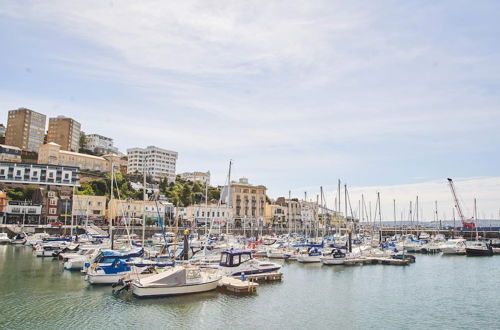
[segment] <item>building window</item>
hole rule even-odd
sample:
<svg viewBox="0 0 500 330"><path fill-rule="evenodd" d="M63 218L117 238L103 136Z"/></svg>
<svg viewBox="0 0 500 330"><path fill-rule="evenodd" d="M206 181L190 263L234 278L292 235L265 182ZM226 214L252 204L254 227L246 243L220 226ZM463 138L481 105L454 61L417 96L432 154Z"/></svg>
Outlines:
<svg viewBox="0 0 500 330"><path fill-rule="evenodd" d="M57 200L55 199L50 199L50 205L57 205Z"/></svg>
<svg viewBox="0 0 500 330"><path fill-rule="evenodd" d="M49 210L49 214L54 215L56 214L56 209L54 208L50 208Z"/></svg>

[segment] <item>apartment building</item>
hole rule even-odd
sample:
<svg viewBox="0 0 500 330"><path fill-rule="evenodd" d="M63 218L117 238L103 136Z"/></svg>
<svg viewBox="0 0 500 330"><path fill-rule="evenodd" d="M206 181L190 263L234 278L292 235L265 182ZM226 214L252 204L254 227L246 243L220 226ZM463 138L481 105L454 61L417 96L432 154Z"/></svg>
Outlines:
<svg viewBox="0 0 500 330"><path fill-rule="evenodd" d="M13 184L24 184L50 186L78 186L79 184L78 167L67 166L47 165L26 163L0 162L0 183Z"/></svg>
<svg viewBox="0 0 500 330"><path fill-rule="evenodd" d="M113 145L113 139L108 137L103 136L98 134L90 134L86 136L85 149L89 150L95 153L104 155L105 154L119 154L118 148Z"/></svg>
<svg viewBox="0 0 500 330"><path fill-rule="evenodd" d="M87 220L95 222L101 222L104 220L106 213L106 196L100 196L78 195L72 195L72 214L79 224L84 224Z"/></svg>
<svg viewBox="0 0 500 330"><path fill-rule="evenodd" d="M4 145L0 144L0 161L19 162L21 162L21 157L22 151L20 148L12 146Z"/></svg>
<svg viewBox="0 0 500 330"><path fill-rule="evenodd" d="M52 142L60 145L61 149L67 151L79 152L79 144L81 129L81 124L74 119L63 116L59 116L57 117L49 119L49 126L47 136L47 142Z"/></svg>
<svg viewBox="0 0 500 330"><path fill-rule="evenodd" d="M282 228L286 227L286 208L280 205L273 203L266 203L265 210L265 217L264 225L267 227Z"/></svg>
<svg viewBox="0 0 500 330"><path fill-rule="evenodd" d="M250 219L251 223L260 224L264 222L266 197L266 187L262 185L254 185L250 184L247 178L240 178L238 182L232 181L230 185L230 202L228 198L228 189L224 189L222 195L222 200L228 203L229 201L233 212L233 217L236 227L240 227L244 223L248 224Z"/></svg>
<svg viewBox="0 0 500 330"><path fill-rule="evenodd" d="M15 110L8 111L8 118L7 127L5 133L5 145L14 146L26 151L37 152L39 148L43 143L45 134L46 116L32 110L24 108L22 108Z"/></svg>
<svg viewBox="0 0 500 330"><path fill-rule="evenodd" d="M153 146L149 146L146 148L135 148L127 149L128 164L127 165L127 173L131 174L138 173L143 173L144 170L155 179L167 178L169 182L175 181L176 173L176 163L178 156L177 152L164 149Z"/></svg>
<svg viewBox="0 0 500 330"><path fill-rule="evenodd" d="M225 204L220 205L216 204L200 204L196 205L192 205L185 208L185 212L183 214L183 219L189 221L192 226L209 226L213 220L213 226L218 227L225 226L227 222L231 228L234 226L232 212L232 208Z"/></svg>
<svg viewBox="0 0 500 330"><path fill-rule="evenodd" d="M210 185L210 171L206 171L208 172L186 172L179 174L182 179L194 182L198 182L203 184L204 185Z"/></svg>
<svg viewBox="0 0 500 330"><path fill-rule="evenodd" d="M38 154L38 164L45 164L67 166L74 166L83 170L87 170L105 172L108 170L108 161L102 157L61 150L61 146L53 141L44 145L40 146Z"/></svg>
<svg viewBox="0 0 500 330"><path fill-rule="evenodd" d="M285 210L285 217L286 227L290 226L292 229L296 229L300 228L302 222L301 215L301 206L299 200L296 198L291 198L287 199L283 197L276 198L276 204L282 206Z"/></svg>

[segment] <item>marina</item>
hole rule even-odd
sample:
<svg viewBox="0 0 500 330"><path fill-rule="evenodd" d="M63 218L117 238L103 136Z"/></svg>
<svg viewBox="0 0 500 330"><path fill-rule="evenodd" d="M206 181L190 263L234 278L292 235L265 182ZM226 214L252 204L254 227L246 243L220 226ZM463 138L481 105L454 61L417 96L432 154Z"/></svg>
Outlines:
<svg viewBox="0 0 500 330"><path fill-rule="evenodd" d="M390 267L375 265L356 267L329 267L318 264L304 264L281 260L283 278L281 282L261 283L256 294L242 296L224 293L218 290L194 295L147 299L137 299L129 295L112 295L110 286L92 286L85 282L79 272L64 271L63 266L56 258L35 258L30 248L3 244L0 248L0 290L3 294L0 303L0 327L5 328L21 328L25 329L67 327L77 329L100 328L148 327L157 328L160 324L165 328L207 328L274 329L309 327L369 328L374 327L390 329L422 328L494 329L500 327L500 317L497 312L500 297L493 288L497 286L496 274L500 271L500 258L470 258L462 256L430 255L417 255L417 262L407 267Z"/></svg>

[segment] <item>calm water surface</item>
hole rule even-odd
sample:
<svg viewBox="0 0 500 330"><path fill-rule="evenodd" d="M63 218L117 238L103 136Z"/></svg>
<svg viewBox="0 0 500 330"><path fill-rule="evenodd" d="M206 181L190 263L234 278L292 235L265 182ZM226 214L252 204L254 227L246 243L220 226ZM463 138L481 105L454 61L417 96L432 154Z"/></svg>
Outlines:
<svg viewBox="0 0 500 330"><path fill-rule="evenodd" d="M416 264L406 267L372 265L359 267L329 267L313 264L283 263L284 282L261 285L255 296L239 297L216 292L182 297L142 300L125 295L114 297L109 287L90 287L78 272L64 271L61 262L49 259L36 258L28 247L0 246L0 329L121 329L125 328L148 329L166 328L207 329L320 329L324 328L343 329L453 329L500 329L500 257L473 258L418 255Z"/></svg>

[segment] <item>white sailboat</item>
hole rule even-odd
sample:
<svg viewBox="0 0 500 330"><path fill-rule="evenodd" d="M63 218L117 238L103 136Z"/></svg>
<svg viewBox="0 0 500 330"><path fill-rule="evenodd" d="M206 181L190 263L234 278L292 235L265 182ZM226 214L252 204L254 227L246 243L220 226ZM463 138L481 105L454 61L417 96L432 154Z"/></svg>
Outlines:
<svg viewBox="0 0 500 330"><path fill-rule="evenodd" d="M219 283L221 276L215 271L206 269L204 270L197 267L192 267L176 266L166 271L158 274L152 275L142 279L132 281L131 286L132 292L134 296L142 298L171 296L178 295L191 294L211 291L216 289Z"/></svg>

